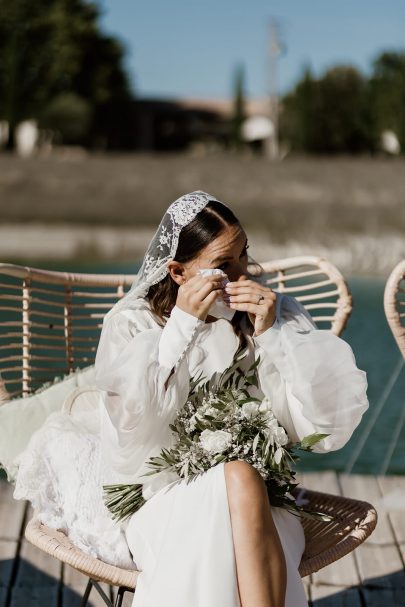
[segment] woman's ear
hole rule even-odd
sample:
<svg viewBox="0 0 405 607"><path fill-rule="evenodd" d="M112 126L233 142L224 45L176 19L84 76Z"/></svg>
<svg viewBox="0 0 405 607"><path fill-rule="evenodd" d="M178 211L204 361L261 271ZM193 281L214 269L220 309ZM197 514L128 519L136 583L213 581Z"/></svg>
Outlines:
<svg viewBox="0 0 405 607"><path fill-rule="evenodd" d="M185 274L185 270L184 265L176 261L171 261L167 263L167 270L171 277L178 285L183 285L186 281Z"/></svg>

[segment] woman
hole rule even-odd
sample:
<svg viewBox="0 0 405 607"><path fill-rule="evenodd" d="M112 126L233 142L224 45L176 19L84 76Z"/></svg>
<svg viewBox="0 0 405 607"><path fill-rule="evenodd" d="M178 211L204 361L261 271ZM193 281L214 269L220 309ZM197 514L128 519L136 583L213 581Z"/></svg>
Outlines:
<svg viewBox="0 0 405 607"><path fill-rule="evenodd" d="M207 377L228 367L242 342L249 351L243 362L247 369L260 354L258 396L270 398L274 413L293 441L317 431L329 435L314 448L318 453L338 449L346 443L367 408L365 372L358 370L350 346L329 332L317 330L308 313L294 298L276 293L248 277L247 235L230 209L205 192L195 192L180 198L169 207L148 249L138 277L128 294L106 314L96 358L96 382L104 394L101 441L103 457L112 482L142 483L145 503L130 519L125 529L128 544L140 574L134 600L136 607L290 607L308 605L298 569L306 541L299 518L282 509L270 507L263 480L255 468L242 461L222 463L195 478L190 484L163 473L145 483L146 461L173 443L169 425L187 399L190 379L200 373ZM228 308L234 313L231 321L209 314L221 293ZM223 275L199 271L220 269L230 281L223 290Z"/></svg>

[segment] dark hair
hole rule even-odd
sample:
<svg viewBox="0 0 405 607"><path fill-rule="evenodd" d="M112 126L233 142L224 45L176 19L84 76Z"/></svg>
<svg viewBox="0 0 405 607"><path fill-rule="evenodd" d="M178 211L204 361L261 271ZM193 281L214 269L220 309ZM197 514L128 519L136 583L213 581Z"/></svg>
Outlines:
<svg viewBox="0 0 405 607"><path fill-rule="evenodd" d="M181 230L176 254L173 260L183 263L190 261L197 257L200 251L221 233L227 226L240 225L239 221L230 209L218 201L210 201L196 216L192 221ZM151 307L161 324L165 323L164 316L168 316L175 305L179 286L168 273L163 280L149 288L146 298L150 303ZM240 336L240 322L245 315L245 312L236 312L231 322Z"/></svg>

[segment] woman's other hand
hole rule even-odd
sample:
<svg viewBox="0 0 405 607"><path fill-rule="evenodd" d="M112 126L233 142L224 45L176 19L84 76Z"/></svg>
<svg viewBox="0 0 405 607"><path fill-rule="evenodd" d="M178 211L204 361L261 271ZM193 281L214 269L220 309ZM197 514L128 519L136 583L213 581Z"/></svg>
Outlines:
<svg viewBox="0 0 405 607"><path fill-rule="evenodd" d="M195 275L191 278L179 286L176 303L176 305L184 311L202 320L206 319L210 308L222 290L223 280L223 276L214 275L208 276Z"/></svg>
<svg viewBox="0 0 405 607"><path fill-rule="evenodd" d="M231 309L247 312L250 320L254 328L254 335L258 336L274 324L276 317L276 311L275 304L277 295L271 289L261 285L255 281L247 279L246 275L242 275L236 282L229 282L225 288L225 301L229 303Z"/></svg>

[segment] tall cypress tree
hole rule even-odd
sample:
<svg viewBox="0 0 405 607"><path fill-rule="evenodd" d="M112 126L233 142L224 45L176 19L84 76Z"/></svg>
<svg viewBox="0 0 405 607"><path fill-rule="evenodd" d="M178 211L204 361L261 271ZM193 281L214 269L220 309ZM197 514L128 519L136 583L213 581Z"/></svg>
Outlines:
<svg viewBox="0 0 405 607"><path fill-rule="evenodd" d="M233 113L231 135L233 144L236 148L240 148L242 145L242 125L246 117L245 108L245 73L243 65L238 65L235 71L234 78Z"/></svg>

